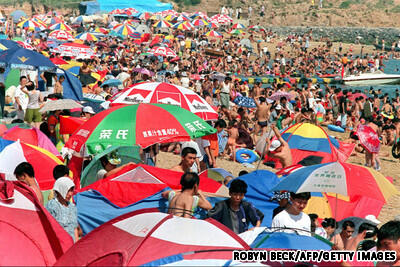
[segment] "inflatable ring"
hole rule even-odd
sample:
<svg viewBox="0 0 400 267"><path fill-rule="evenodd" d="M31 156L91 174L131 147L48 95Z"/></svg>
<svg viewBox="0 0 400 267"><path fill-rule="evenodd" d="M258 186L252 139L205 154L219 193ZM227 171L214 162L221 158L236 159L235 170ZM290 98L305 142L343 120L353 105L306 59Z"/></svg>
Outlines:
<svg viewBox="0 0 400 267"><path fill-rule="evenodd" d="M329 126L328 124L328 129L332 131L343 133L346 131L342 128L342 127L330 124Z"/></svg>
<svg viewBox="0 0 400 267"><path fill-rule="evenodd" d="M394 115L392 114L387 114L383 112L381 112L381 114L382 116L391 120L394 119Z"/></svg>
<svg viewBox="0 0 400 267"><path fill-rule="evenodd" d="M396 153L397 147L398 144L394 144L392 147L392 156L396 159L400 158L400 149L398 153Z"/></svg>
<svg viewBox="0 0 400 267"><path fill-rule="evenodd" d="M258 159L258 155L253 151L249 149L247 149L241 148L243 149L238 149L236 152L236 161L240 163L250 163L250 164L254 162Z"/></svg>

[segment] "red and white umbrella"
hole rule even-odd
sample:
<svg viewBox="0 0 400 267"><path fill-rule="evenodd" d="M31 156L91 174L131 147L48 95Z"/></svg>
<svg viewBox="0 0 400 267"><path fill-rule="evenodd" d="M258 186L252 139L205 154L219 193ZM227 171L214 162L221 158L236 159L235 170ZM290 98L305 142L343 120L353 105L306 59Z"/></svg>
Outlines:
<svg viewBox="0 0 400 267"><path fill-rule="evenodd" d="M77 56L87 57L91 57L95 55L95 52L88 46L82 44L76 43L65 43L53 50L62 54L63 55L68 56L79 57Z"/></svg>
<svg viewBox="0 0 400 267"><path fill-rule="evenodd" d="M177 54L171 49L167 47L155 47L150 50L147 52L154 54L155 56L172 57L174 58L177 57Z"/></svg>
<svg viewBox="0 0 400 267"><path fill-rule="evenodd" d="M112 97L111 105L128 104L151 103L170 104L179 106L190 111L205 120L218 120L218 115L212 107L200 96L191 90L184 87L167 83L149 82L141 83L126 88Z"/></svg>
<svg viewBox="0 0 400 267"><path fill-rule="evenodd" d="M169 15L177 16L180 14L174 10L166 10L158 12L157 12L152 15L162 15L160 16L165 17Z"/></svg>
<svg viewBox="0 0 400 267"><path fill-rule="evenodd" d="M16 41L20 46L26 49L33 50L34 50L34 47L33 47L29 44L25 42L21 41Z"/></svg>
<svg viewBox="0 0 400 267"><path fill-rule="evenodd" d="M70 32L62 30L55 30L50 33L48 37L50 39L62 40L67 41L73 41L75 39L73 35Z"/></svg>
<svg viewBox="0 0 400 267"><path fill-rule="evenodd" d="M125 8L124 10L124 14L125 14L129 16L135 16L140 13L139 11L134 8L130 7L132 8Z"/></svg>
<svg viewBox="0 0 400 267"><path fill-rule="evenodd" d="M367 125L359 125L357 129L356 134L360 140L360 144L371 153L379 153L381 143L380 142L378 134L371 127Z"/></svg>
<svg viewBox="0 0 400 267"><path fill-rule="evenodd" d="M148 12L144 12L138 17L141 19L146 20L151 19L149 18L153 15L152 14Z"/></svg>
<svg viewBox="0 0 400 267"><path fill-rule="evenodd" d="M246 28L243 24L239 23L237 23L233 25L232 28L233 29L245 29Z"/></svg>
<svg viewBox="0 0 400 267"><path fill-rule="evenodd" d="M222 14L218 14L213 16L209 19L212 21L220 24L228 24L232 22L233 20L232 18L227 15Z"/></svg>
<svg viewBox="0 0 400 267"><path fill-rule="evenodd" d="M145 265L152 262L155 266L167 262L162 260L168 257L179 255L183 259L232 259L232 250L242 250L251 248L244 241L231 230L212 219L202 220L178 217L173 215L159 212L151 212L147 209L127 213L108 222L91 232L79 241L58 260L55 266L87 266L94 262L103 265L113 265L134 266Z"/></svg>

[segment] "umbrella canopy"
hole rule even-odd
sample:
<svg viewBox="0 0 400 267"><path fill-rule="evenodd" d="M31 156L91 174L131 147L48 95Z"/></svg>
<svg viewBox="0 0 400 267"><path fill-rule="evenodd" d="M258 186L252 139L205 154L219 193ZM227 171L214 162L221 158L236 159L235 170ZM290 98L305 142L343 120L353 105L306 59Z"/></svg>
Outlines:
<svg viewBox="0 0 400 267"><path fill-rule="evenodd" d="M101 87L103 87L107 85L110 86L117 86L122 84L121 80L117 79L109 79L105 81L101 84Z"/></svg>
<svg viewBox="0 0 400 267"><path fill-rule="evenodd" d="M163 47L157 46L159 47L154 47L149 51L147 52L154 54L155 56L172 57L177 57L176 53L171 49L167 47Z"/></svg>
<svg viewBox="0 0 400 267"><path fill-rule="evenodd" d="M67 41L73 41L75 39L71 33L67 31L63 30L55 30L51 32L48 37L49 39L53 39Z"/></svg>
<svg viewBox="0 0 400 267"><path fill-rule="evenodd" d="M210 105L202 98L197 94L191 90L183 87L167 83L147 82L145 83L140 83L127 88L115 95L111 100L111 106L119 104L157 103L168 104L179 106L190 111L205 120L218 120L218 115Z"/></svg>
<svg viewBox="0 0 400 267"><path fill-rule="evenodd" d="M153 23L153 27L158 28L169 28L173 25L172 24L165 20L161 20L159 21L154 24Z"/></svg>
<svg viewBox="0 0 400 267"><path fill-rule="evenodd" d="M208 31L205 35L209 37L212 37L221 38L224 36L218 32L211 30L213 31Z"/></svg>
<svg viewBox="0 0 400 267"><path fill-rule="evenodd" d="M150 76L154 76L154 73L151 71L145 68L135 68L131 70L133 71L131 72L135 72Z"/></svg>
<svg viewBox="0 0 400 267"><path fill-rule="evenodd" d="M96 36L90 33L82 33L77 35L76 34L75 38L80 40L89 41L96 41L98 40Z"/></svg>
<svg viewBox="0 0 400 267"><path fill-rule="evenodd" d="M95 53L89 46L87 46L82 44L74 43L65 43L53 50L67 56L72 56L76 57L81 56L90 57L96 54Z"/></svg>
<svg viewBox="0 0 400 267"><path fill-rule="evenodd" d="M13 48L18 48L20 45L15 41L10 40L6 39L0 39L0 44L4 46L6 48L2 50Z"/></svg>
<svg viewBox="0 0 400 267"><path fill-rule="evenodd" d="M194 27L192 23L191 25L191 23L187 21L182 21L184 22L178 22L171 27L175 29L186 30L192 30Z"/></svg>
<svg viewBox="0 0 400 267"><path fill-rule="evenodd" d="M266 230L260 233L251 245L252 248L277 249L282 249L305 250L331 250L331 245L328 244L327 239L325 242L315 237L308 236L302 235L298 235L294 233L276 232L271 232Z"/></svg>
<svg viewBox="0 0 400 267"><path fill-rule="evenodd" d="M369 126L365 125L359 125L357 129L356 134L358 137L362 146L371 153L379 153L380 147L380 142L378 134Z"/></svg>
<svg viewBox="0 0 400 267"><path fill-rule="evenodd" d="M99 33L105 34L105 35L109 33L109 30L105 28L101 27L97 27L94 31L94 32Z"/></svg>
<svg viewBox="0 0 400 267"><path fill-rule="evenodd" d="M244 34L244 31L240 29L233 29L228 33L237 35L241 34Z"/></svg>
<svg viewBox="0 0 400 267"><path fill-rule="evenodd" d="M256 31L265 31L265 29L261 26L257 25L253 25L249 27L249 30Z"/></svg>
<svg viewBox="0 0 400 267"><path fill-rule="evenodd" d="M297 193L304 192L324 192L335 193L350 196L365 196L382 201L386 201L393 195L398 193L397 189L380 173L372 169L357 165L340 162L333 162L322 164L304 167L294 171L274 187L273 191L286 190Z"/></svg>
<svg viewBox="0 0 400 267"><path fill-rule="evenodd" d="M27 19L17 24L17 28L18 27L22 28L26 30L36 31L40 31L46 29L46 27L38 22L31 19Z"/></svg>
<svg viewBox="0 0 400 267"><path fill-rule="evenodd" d="M292 94L282 91L281 92L280 90L272 94L269 98L270 99L276 101L281 101L279 100L283 97L287 98L287 100L290 100L292 98Z"/></svg>
<svg viewBox="0 0 400 267"><path fill-rule="evenodd" d="M17 22L20 18L25 17L27 17L26 13L24 11L20 10L16 10L12 12L11 15L13 19L14 22Z"/></svg>
<svg viewBox="0 0 400 267"><path fill-rule="evenodd" d="M227 15L219 14L213 16L209 19L213 22L215 22L221 24L228 24L232 22L233 20L232 18Z"/></svg>
<svg viewBox="0 0 400 267"><path fill-rule="evenodd" d="M19 41L15 41L22 47L26 49L33 50L34 50L34 47L33 47L29 44L25 42Z"/></svg>
<svg viewBox="0 0 400 267"><path fill-rule="evenodd" d="M241 106L249 108L255 108L256 106L256 104L253 98L247 97L239 96L235 98L233 102L239 106Z"/></svg>
<svg viewBox="0 0 400 267"><path fill-rule="evenodd" d="M47 101L44 106L40 109L40 112L44 112L60 110L79 108L82 108L82 105L71 99L61 99L57 100Z"/></svg>
<svg viewBox="0 0 400 267"><path fill-rule="evenodd" d="M208 26L209 24L210 23L205 20L201 18L199 18L194 20L193 19L192 24L197 27L204 26Z"/></svg>
<svg viewBox="0 0 400 267"><path fill-rule="evenodd" d="M15 179L13 174L17 165L23 162L28 162L32 164L35 172L35 177L41 190L47 190L52 189L54 183L53 170L56 165L63 164L55 155L45 149L28 144L22 143L18 141L11 141L0 138L0 173L5 173L8 179Z"/></svg>
<svg viewBox="0 0 400 267"><path fill-rule="evenodd" d="M118 166L124 165L130 162L138 163L141 162L140 152L140 147L136 146L127 146L123 147L110 147L95 156L92 160L88 166L86 166L81 176L81 188L85 187L92 184L98 180L97 174L99 170L104 169L101 163L100 159L104 156L111 154L115 155L115 157L120 159L120 163Z"/></svg>
<svg viewBox="0 0 400 267"><path fill-rule="evenodd" d="M3 134L2 133L2 138L9 140L15 141L19 140L24 143L29 144L40 147L49 151L55 155L60 156L59 152L49 138L42 132L38 129L34 127L29 127L29 128L18 126L14 126Z"/></svg>
<svg viewBox="0 0 400 267"><path fill-rule="evenodd" d="M62 30L71 32L73 31L72 28L65 23L63 22L59 22L61 23L57 23L49 26L48 28L51 30Z"/></svg>
<svg viewBox="0 0 400 267"><path fill-rule="evenodd" d="M232 28L233 29L245 29L246 28L243 24L239 23L237 23L233 25Z"/></svg>
<svg viewBox="0 0 400 267"><path fill-rule="evenodd" d="M89 263L101 262L102 265L118 265L122 266L141 265L151 262L158 266L162 262L154 263L156 260L161 259L178 254L178 253L194 255L199 251L203 251L201 258L211 258L216 253L215 250L222 249L226 250L224 254L229 254L231 259L233 250L242 249L250 249L247 244L229 229L211 219L203 220L192 219L173 216L169 214L157 212L149 212L149 210L139 210L121 216L104 224L95 230L91 232L77 243L58 260L55 266L62 266L89 265ZM117 253L118 257L109 257Z"/></svg>
<svg viewBox="0 0 400 267"><path fill-rule="evenodd" d="M119 24L121 25L116 25L113 29L116 33L121 35L126 36L135 32L135 28L128 24Z"/></svg>
<svg viewBox="0 0 400 267"><path fill-rule="evenodd" d="M2 242L0 242L0 266L26 266L30 265L41 266L52 266L56 261L62 255L73 245L73 241L71 237L44 207L40 203L34 192L25 183L14 181L5 181L0 178L0 196L1 201L0 210L0 225ZM21 247L24 251L23 258L21 255Z"/></svg>
<svg viewBox="0 0 400 267"><path fill-rule="evenodd" d="M138 104L111 108L100 113L91 118L79 128L73 136L72 135L66 144L66 147L78 152L80 151L83 144L86 144L89 152L93 154L101 152L109 146L122 146L139 145L142 147L147 147L153 144L163 142L168 142L183 141L208 135L215 133L217 131L200 118L189 111L173 105L157 104Z"/></svg>
<svg viewBox="0 0 400 267"><path fill-rule="evenodd" d="M35 70L37 68L42 71L49 70L55 70L56 66L45 56L35 51L30 50L20 47L12 48L0 52L0 64L6 65L10 65L12 68L29 69Z"/></svg>

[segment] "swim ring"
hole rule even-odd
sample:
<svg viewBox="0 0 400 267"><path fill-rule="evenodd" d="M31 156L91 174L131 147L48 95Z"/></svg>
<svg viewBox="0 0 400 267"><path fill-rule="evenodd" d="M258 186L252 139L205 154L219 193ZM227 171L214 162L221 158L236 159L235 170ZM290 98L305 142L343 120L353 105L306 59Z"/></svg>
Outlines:
<svg viewBox="0 0 400 267"><path fill-rule="evenodd" d="M328 129L332 131L341 132L339 133L344 133L345 130L341 127L339 126L334 125L330 124L332 125L328 125Z"/></svg>
<svg viewBox="0 0 400 267"><path fill-rule="evenodd" d="M241 148L243 149L238 149L236 152L236 161L240 163L251 163L255 162L258 158L258 155L253 151L249 149Z"/></svg>

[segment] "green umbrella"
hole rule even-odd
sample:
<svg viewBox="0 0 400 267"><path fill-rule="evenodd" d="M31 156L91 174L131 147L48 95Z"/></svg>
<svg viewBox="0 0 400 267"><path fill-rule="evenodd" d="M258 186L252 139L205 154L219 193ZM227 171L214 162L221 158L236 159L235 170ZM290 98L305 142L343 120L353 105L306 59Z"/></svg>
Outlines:
<svg viewBox="0 0 400 267"><path fill-rule="evenodd" d="M120 166L130 162L139 163L141 162L140 151L140 147L136 146L114 146L108 148L102 152L96 155L82 173L80 182L82 188L91 184L97 181L97 174L99 170L103 169L100 159L104 156L111 155L116 158L120 159L120 163L118 165Z"/></svg>

